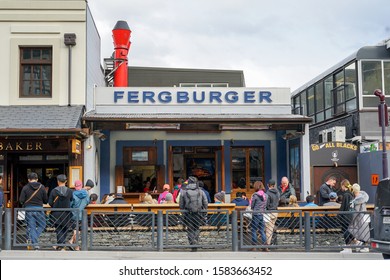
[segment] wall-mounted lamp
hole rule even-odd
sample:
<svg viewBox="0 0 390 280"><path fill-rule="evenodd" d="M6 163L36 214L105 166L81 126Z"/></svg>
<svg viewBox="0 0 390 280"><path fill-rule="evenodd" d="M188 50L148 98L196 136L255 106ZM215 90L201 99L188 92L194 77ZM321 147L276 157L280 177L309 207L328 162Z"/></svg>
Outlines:
<svg viewBox="0 0 390 280"><path fill-rule="evenodd" d="M154 138L153 143L155 146L158 140L156 139L155 140Z"/></svg>
<svg viewBox="0 0 390 280"><path fill-rule="evenodd" d="M93 131L93 134L97 136L101 141L105 141L107 138L107 136L103 133L98 130L94 130L96 131Z"/></svg>

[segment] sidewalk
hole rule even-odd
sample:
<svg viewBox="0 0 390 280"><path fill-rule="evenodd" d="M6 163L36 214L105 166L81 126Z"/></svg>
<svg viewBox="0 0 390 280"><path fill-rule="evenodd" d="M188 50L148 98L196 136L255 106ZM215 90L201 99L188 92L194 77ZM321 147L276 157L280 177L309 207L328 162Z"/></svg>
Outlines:
<svg viewBox="0 0 390 280"><path fill-rule="evenodd" d="M266 252L222 252L218 251L208 252L171 252L117 251L80 251L76 252L72 251L24 251L20 250L4 251L0 252L0 260L57 260L128 260L132 259L147 260L162 260L177 259L184 260L197 259L202 260L206 259L215 260L226 260L235 259L239 260L246 259L273 260L376 260L383 259L382 254L378 253L359 253L345 254L333 252Z"/></svg>

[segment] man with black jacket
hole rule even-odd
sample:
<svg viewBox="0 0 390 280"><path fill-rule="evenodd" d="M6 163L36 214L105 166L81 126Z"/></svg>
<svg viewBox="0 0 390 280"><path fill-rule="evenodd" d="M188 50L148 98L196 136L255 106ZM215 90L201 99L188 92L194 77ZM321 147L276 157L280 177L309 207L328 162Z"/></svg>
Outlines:
<svg viewBox="0 0 390 280"><path fill-rule="evenodd" d="M71 224L70 225L72 214L73 212L53 210L56 208L70 208L70 203L73 199L73 192L66 186L67 178L65 174L61 174L57 176L57 181L58 185L50 194L48 203L53 209L51 212L52 217L54 218L54 222L56 229L57 244L60 245L55 249L60 250L66 250L63 246L65 243L67 234Z"/></svg>
<svg viewBox="0 0 390 280"><path fill-rule="evenodd" d="M268 183L267 199L266 210L271 211L276 211L279 204L280 198L280 193L276 187L276 182L272 179L270 179ZM278 212L271 212L273 213L268 213L265 217L266 230L267 244L270 246L273 233L273 230L278 216Z"/></svg>
<svg viewBox="0 0 390 280"><path fill-rule="evenodd" d="M28 184L23 187L19 200L22 205L27 209L36 208L41 208L37 211L31 211L29 210L25 211L25 217L27 225L27 243L31 243L35 250L39 250L38 240L41 234L46 226L46 219L45 214L43 208L43 204L46 204L48 201L47 193L44 186L38 182L38 175L33 172L28 175Z"/></svg>

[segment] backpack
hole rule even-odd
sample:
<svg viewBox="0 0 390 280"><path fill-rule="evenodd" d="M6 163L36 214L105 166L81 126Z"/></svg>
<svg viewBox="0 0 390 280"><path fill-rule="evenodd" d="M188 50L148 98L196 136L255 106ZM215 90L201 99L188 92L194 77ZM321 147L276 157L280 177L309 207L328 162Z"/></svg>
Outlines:
<svg viewBox="0 0 390 280"><path fill-rule="evenodd" d="M190 212L199 212L202 210L203 210L202 204L202 200L203 200L201 191L199 187L194 188L196 189L188 188L186 189L185 194L186 198L186 202L185 209L189 211Z"/></svg>

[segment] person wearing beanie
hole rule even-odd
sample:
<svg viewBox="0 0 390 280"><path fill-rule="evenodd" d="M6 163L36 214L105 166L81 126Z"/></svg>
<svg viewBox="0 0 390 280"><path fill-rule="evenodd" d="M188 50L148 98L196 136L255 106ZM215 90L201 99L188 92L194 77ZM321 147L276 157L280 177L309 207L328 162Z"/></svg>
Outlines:
<svg viewBox="0 0 390 280"><path fill-rule="evenodd" d="M75 190L73 193L73 199L70 204L71 208L75 209L79 209L79 210L78 214L76 211L72 212L72 223L73 235L68 243L73 244L76 242L76 234L77 228L81 230L81 223L83 211L85 207L89 204L89 198L87 190L83 188L83 186L82 181L78 180L77 179L74 183ZM80 251L79 246L74 247L70 246L69 248L73 250L73 249L78 251L79 249Z"/></svg>
<svg viewBox="0 0 390 280"><path fill-rule="evenodd" d="M85 184L85 187L84 188L88 191L94 187L95 186L92 180L90 179L88 179Z"/></svg>
<svg viewBox="0 0 390 280"><path fill-rule="evenodd" d="M173 195L170 193L168 193L167 195L166 193L165 200L164 204L175 204L173 200Z"/></svg>
<svg viewBox="0 0 390 280"><path fill-rule="evenodd" d="M225 192L221 191L223 192L219 192L214 195L214 200L216 204L225 203Z"/></svg>

